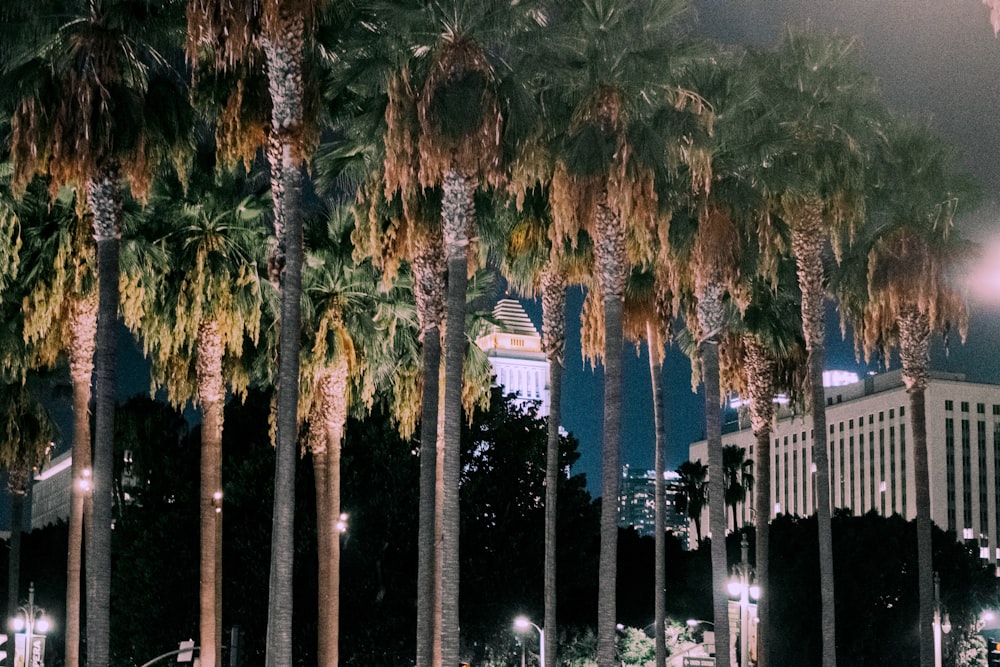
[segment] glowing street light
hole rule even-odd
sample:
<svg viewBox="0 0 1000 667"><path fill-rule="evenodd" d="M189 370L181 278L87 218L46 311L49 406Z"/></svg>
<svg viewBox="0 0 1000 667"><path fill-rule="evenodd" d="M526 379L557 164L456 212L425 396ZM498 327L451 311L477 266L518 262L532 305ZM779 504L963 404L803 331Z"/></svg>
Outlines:
<svg viewBox="0 0 1000 667"><path fill-rule="evenodd" d="M15 664L33 667L44 667L45 634L50 628L50 622L46 616L44 610L34 605L34 586L32 581L29 585L29 592L27 604L18 607L16 616L10 619L9 624L15 635Z"/></svg>
<svg viewBox="0 0 1000 667"><path fill-rule="evenodd" d="M524 616L520 616L514 619L514 628L521 632L527 632L531 626L539 632L539 657L540 667L545 667L545 647L544 630Z"/></svg>
<svg viewBox="0 0 1000 667"><path fill-rule="evenodd" d="M756 601L761 597L761 587L753 581L754 572L748 561L748 540L744 532L741 542L741 562L734 566L734 577L727 583L727 589L730 596L734 598L738 598L740 625L739 637L740 665L749 665L749 650L752 633L756 638L756 632L751 633L750 625L751 621L750 614L752 608L756 611ZM757 621L755 612L753 622Z"/></svg>
<svg viewBox="0 0 1000 667"><path fill-rule="evenodd" d="M952 628L948 614L946 611L942 619L940 597L940 584L938 572L934 572L934 601L933 624L934 650L934 663L935 667L942 667L942 634L949 634Z"/></svg>

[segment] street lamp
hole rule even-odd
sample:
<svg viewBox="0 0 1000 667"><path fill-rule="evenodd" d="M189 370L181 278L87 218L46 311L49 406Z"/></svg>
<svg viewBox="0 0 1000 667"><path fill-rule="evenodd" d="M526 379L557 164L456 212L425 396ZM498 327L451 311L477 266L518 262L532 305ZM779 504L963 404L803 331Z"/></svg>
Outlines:
<svg viewBox="0 0 1000 667"><path fill-rule="evenodd" d="M45 634L50 628L50 623L45 614L44 610L34 605L34 586L32 581L29 585L29 592L27 604L18 607L16 616L10 619L10 626L15 634L15 664L24 665L28 667L44 667Z"/></svg>
<svg viewBox="0 0 1000 667"><path fill-rule="evenodd" d="M751 620L756 621L756 602L761 596L760 586L753 582L754 572L748 561L748 551L749 547L747 537L744 532L741 542L741 562L734 565L734 577L729 581L727 588L731 597L738 598L740 626L739 635L740 665L745 667L749 665L749 650L752 633L756 638L756 631L751 632L751 622L750 613L753 608L755 617Z"/></svg>
<svg viewBox="0 0 1000 667"><path fill-rule="evenodd" d="M531 627L538 631L539 635L539 655L540 667L545 667L545 647L544 630L524 616L520 616L514 619L514 628L519 631L526 632Z"/></svg>
<svg viewBox="0 0 1000 667"><path fill-rule="evenodd" d="M934 650L934 663L935 667L942 667L942 633L947 634L951 632L951 624L947 612L945 612L942 620L940 597L940 584L938 572L934 572L934 601L933 624Z"/></svg>

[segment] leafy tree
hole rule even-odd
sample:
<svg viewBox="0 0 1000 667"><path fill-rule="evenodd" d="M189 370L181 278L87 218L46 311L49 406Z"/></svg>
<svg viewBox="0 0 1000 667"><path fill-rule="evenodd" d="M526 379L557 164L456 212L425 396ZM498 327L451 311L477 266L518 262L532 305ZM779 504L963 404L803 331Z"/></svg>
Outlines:
<svg viewBox="0 0 1000 667"><path fill-rule="evenodd" d="M34 471L38 469L47 457L52 441L54 426L47 411L22 382L0 384L0 404L4 408L0 418L1 435L0 444L0 466L7 472L7 487L10 494L11 532L10 554L8 566L8 586L7 617L14 618L17 614L20 586L21 536L23 529L24 499L29 489Z"/></svg>
<svg viewBox="0 0 1000 667"><path fill-rule="evenodd" d="M746 449L735 445L728 445L723 448L723 472L725 484L725 497L726 505L732 509L734 530L739 530L737 507L745 503L748 496L753 490L755 480L753 470L754 460L746 458Z"/></svg>
<svg viewBox="0 0 1000 667"><path fill-rule="evenodd" d="M687 460L679 466L676 471L680 476L680 490L678 498L678 511L686 515L694 522L696 531L696 540L699 545L702 541L701 520L703 511L708 499L708 467L699 460L692 462Z"/></svg>

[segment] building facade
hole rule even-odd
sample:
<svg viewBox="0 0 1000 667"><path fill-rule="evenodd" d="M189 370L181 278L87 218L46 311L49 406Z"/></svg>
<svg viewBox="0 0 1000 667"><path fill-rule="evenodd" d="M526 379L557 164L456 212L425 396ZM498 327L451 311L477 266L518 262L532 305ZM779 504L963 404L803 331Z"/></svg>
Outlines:
<svg viewBox="0 0 1000 667"><path fill-rule="evenodd" d="M655 470L632 470L628 464L622 467L622 477L620 485L618 522L620 527L633 528L642 536L655 536L655 489L656 475ZM664 519L665 531L676 536L687 550L689 533L687 516L677 511L677 498L679 482L679 475L673 471L665 471L665 512Z"/></svg>
<svg viewBox="0 0 1000 667"><path fill-rule="evenodd" d="M550 402L549 365L541 346L541 338L536 328L527 315L519 301L512 299L501 299L494 309L493 314L497 322L489 333L476 339L476 345L486 353L493 368L496 384L504 388L506 392L515 394L521 403L534 402L538 407L538 416L548 416Z"/></svg>
<svg viewBox="0 0 1000 667"><path fill-rule="evenodd" d="M931 517L940 528L955 532L956 538L977 543L982 557L996 564L1000 558L1000 385L967 382L962 374L932 372L925 394ZM915 518L914 440L909 419L909 398L898 370L826 389L831 506L858 515L873 511L883 515L898 514L908 520ZM771 455L771 502L767 510L772 518L782 513L807 516L815 510L812 419L807 415L791 416L783 409L774 428ZM723 444L744 447L753 459L755 439L749 427L723 435ZM690 445L689 459L707 461L707 444L704 440ZM750 521L756 510L749 501L739 512L741 523Z"/></svg>

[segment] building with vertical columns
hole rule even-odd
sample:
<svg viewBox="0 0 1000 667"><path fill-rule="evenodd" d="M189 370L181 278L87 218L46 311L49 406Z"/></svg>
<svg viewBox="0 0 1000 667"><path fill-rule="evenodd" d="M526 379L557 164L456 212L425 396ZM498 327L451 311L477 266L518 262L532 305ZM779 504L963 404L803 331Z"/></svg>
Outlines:
<svg viewBox="0 0 1000 667"><path fill-rule="evenodd" d="M931 515L936 526L955 533L957 539L978 543L981 556L996 565L1000 559L1000 385L967 382L962 374L932 372L925 392ZM846 509L858 515L873 511L883 515L899 514L908 520L915 518L913 437L909 420L909 398L899 370L826 389L831 504L834 509ZM812 460L812 422L809 415L790 416L783 408L774 427L771 457L771 505L767 510L772 517L783 513L804 516L813 514L815 472ZM748 427L723 435L723 445L733 444L746 448L748 457L753 458L754 436ZM690 445L689 459L707 461L707 446L704 440ZM742 509L743 521L750 521L756 509L750 506ZM708 525L707 510L702 525Z"/></svg>
<svg viewBox="0 0 1000 667"><path fill-rule="evenodd" d="M538 406L538 415L544 417L549 414L550 391L549 383L549 365L541 346L541 338L535 326L528 317L519 301L507 298L499 300L492 313L497 322L487 334L478 338L475 343L487 354L495 375L495 384L504 388L506 392L515 394L521 402L535 402Z"/></svg>

